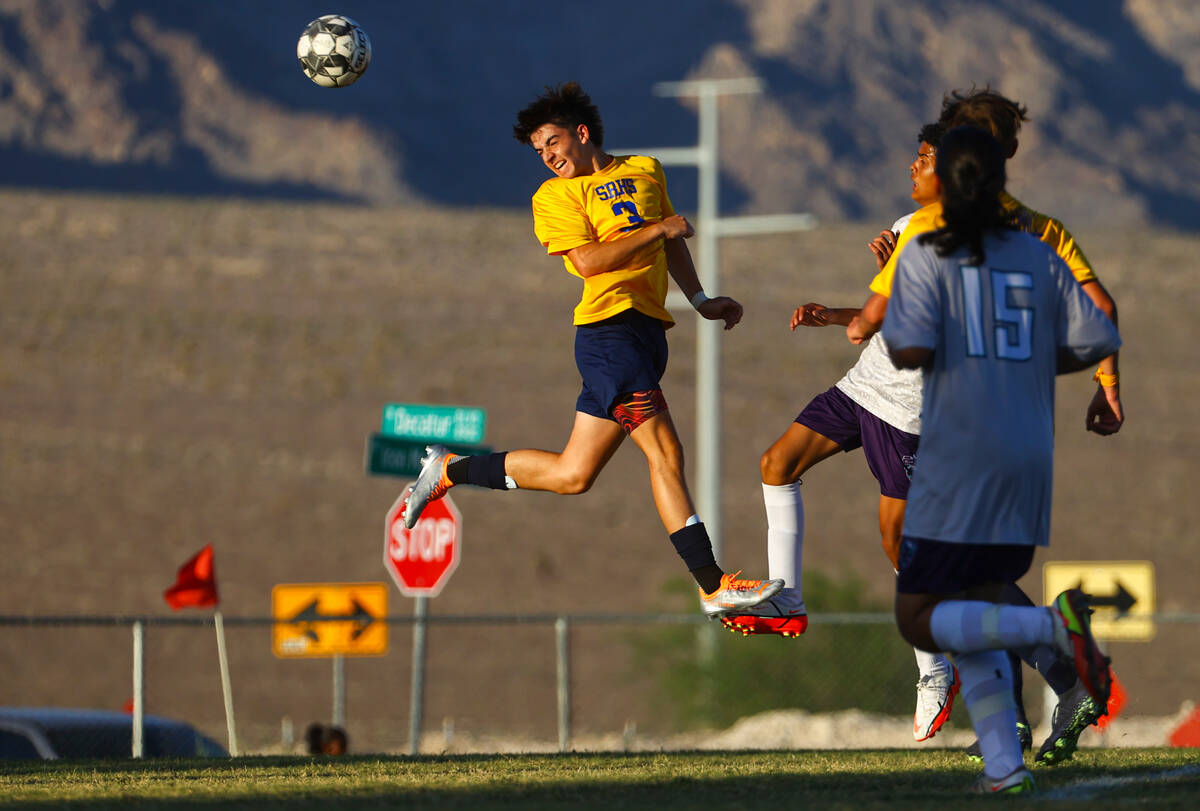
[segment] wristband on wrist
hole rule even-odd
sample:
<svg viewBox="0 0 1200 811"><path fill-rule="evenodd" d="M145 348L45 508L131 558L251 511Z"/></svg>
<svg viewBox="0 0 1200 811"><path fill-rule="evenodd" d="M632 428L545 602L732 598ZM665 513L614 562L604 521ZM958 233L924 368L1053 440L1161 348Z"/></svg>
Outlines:
<svg viewBox="0 0 1200 811"><path fill-rule="evenodd" d="M700 290L691 297L690 303L693 308L698 310L699 307L704 303L710 299L703 290Z"/></svg>
<svg viewBox="0 0 1200 811"><path fill-rule="evenodd" d="M1102 387L1107 388L1117 387L1119 380L1119 373L1107 374L1098 369L1092 378L1099 383Z"/></svg>

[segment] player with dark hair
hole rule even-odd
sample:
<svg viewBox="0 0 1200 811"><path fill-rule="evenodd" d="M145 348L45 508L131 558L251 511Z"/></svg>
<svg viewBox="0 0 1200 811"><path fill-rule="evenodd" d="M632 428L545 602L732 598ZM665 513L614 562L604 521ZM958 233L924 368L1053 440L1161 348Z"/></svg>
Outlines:
<svg viewBox="0 0 1200 811"><path fill-rule="evenodd" d="M985 770L971 789L982 793L1014 793L1034 790L1033 777L1024 766L1006 650L1048 645L1070 657L1084 686L1100 707L1107 701L1112 675L1090 632L1086 596L1074 589L1063 593L1047 608L1001 603L1001 592L1029 570L1035 548L1049 543L1055 374L1079 370L1117 350L1121 340L1114 325L1090 300L1052 248L1034 236L1011 228L1012 216L999 198L1005 183L1005 154L996 138L975 127L949 130L941 144L937 169L944 226L921 235L900 250L882 333L898 368L923 369L921 462L915 468L903 528L895 610L899 630L907 641L926 650L951 652L959 671L965 700L981 747Z"/></svg>
<svg viewBox="0 0 1200 811"><path fill-rule="evenodd" d="M762 487L768 522L769 577L784 579L785 589L753 609L728 615L721 620L729 629L746 634L778 634L798 637L808 626L800 585L804 523L801 477L821 460L862 447L865 460L880 486L879 524L883 548L894 569L897 563L905 504L911 472L917 457L920 427L921 373L895 369L881 336L876 335L866 345L857 362L835 386L816 396L760 459ZM943 657L915 649L919 673L913 724L914 740L923 741L933 738L950 716L959 686L952 665ZM935 168L942 127L932 122L919 130L917 155L909 167L913 200L922 207L938 202ZM859 308L829 308L811 301L794 311L790 327L846 325L859 313ZM868 244L882 269L911 215L906 215Z"/></svg>
<svg viewBox="0 0 1200 811"><path fill-rule="evenodd" d="M1014 157L1019 145L1018 134L1023 121L1029 120L1025 107L986 87L982 90L952 91L945 97L939 123L946 128L966 125L974 126L989 132L999 141L1008 158ZM1028 208L1005 192L1000 195L1006 210L1019 218L1022 229L1039 236L1043 241L1060 248L1059 253L1072 269L1084 292L1114 323L1118 323L1116 304L1095 274L1079 246L1061 222ZM1097 382L1097 390L1087 410L1085 425L1088 430L1105 436L1119 432L1125 418L1119 392L1118 358L1115 354L1101 360L1094 377Z"/></svg>
<svg viewBox="0 0 1200 811"><path fill-rule="evenodd" d="M550 255L562 256L567 271L583 280L583 296L575 311L575 359L583 381L572 431L562 452L528 449L474 456L455 456L440 445L430 445L417 481L406 499L405 524L412 528L427 503L443 496L450 487L464 483L501 490L521 488L575 495L587 491L627 434L647 457L654 501L671 541L698 584L703 611L710 617L756 605L778 592L783 582L740 579L721 570L714 557L710 539L694 508L684 476L683 450L659 384L667 363L666 329L675 323L664 304L670 275L701 316L734 327L742 317L742 306L732 298L705 296L684 240L693 234L692 226L672 209L661 164L650 156L613 156L602 150L602 126L598 109L573 81L547 91L518 113L513 135L520 142L532 146L553 177L541 185L532 200L535 234Z"/></svg>
<svg viewBox="0 0 1200 811"><path fill-rule="evenodd" d="M1041 765L1055 765L1072 757L1080 734L1103 714L1106 708L1097 705L1051 649L1037 648L1020 652L1023 659L1038 670L1059 697L1048 736L1037 752L1034 760ZM1016 153L1020 126L1027 119L1025 107L989 89L951 92L946 94L939 122L944 127L970 124L991 133L998 141L1007 160ZM1030 209L1002 190L999 196L1001 206L1019 229L1034 235L1053 248L1070 269L1086 295L1116 323L1116 306L1100 282L1083 252L1062 223ZM872 293L859 314L846 329L850 341L859 343L876 333L884 319L898 254L910 240L943 225L942 203L936 202L916 212L896 242L895 251L869 286ZM1101 360L1095 376L1100 385L1087 410L1086 429L1102 436L1117 432L1123 423L1116 368L1117 353ZM1003 599L1015 605L1034 605L1014 581L1004 590ZM1018 687L1016 695L1019 729L1023 742L1033 743ZM1014 654L1014 678L1020 685L1020 667ZM968 747L969 756L978 757L978 744Z"/></svg>

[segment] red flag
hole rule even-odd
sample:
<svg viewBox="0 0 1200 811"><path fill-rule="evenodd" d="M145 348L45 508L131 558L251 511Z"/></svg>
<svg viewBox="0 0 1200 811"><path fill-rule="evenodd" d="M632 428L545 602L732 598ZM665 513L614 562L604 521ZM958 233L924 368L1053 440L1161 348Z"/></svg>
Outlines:
<svg viewBox="0 0 1200 811"><path fill-rule="evenodd" d="M211 544L206 546L179 568L176 583L164 592L164 598L171 607L176 610L186 607L199 607L217 605L219 601L216 582L212 548Z"/></svg>

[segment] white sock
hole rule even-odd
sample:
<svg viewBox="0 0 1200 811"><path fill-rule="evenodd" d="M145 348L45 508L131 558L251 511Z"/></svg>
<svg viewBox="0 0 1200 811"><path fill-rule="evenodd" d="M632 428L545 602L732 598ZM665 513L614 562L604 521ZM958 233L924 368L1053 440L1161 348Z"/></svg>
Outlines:
<svg viewBox="0 0 1200 811"><path fill-rule="evenodd" d="M1050 612L1042 607L1011 606L979 601L949 600L937 604L930 615L930 630L933 640L944 650L961 653L1026 647L1041 644L1054 644L1054 628Z"/></svg>
<svg viewBox="0 0 1200 811"><path fill-rule="evenodd" d="M762 484L768 527L767 541L769 578L783 579L786 587L794 589L798 598L802 599L801 589L802 547L804 528L804 512L799 481L779 486Z"/></svg>
<svg viewBox="0 0 1200 811"><path fill-rule="evenodd" d="M944 654L938 653L932 653L913 647L915 654L920 676L944 676L949 674L951 670L951 664Z"/></svg>
<svg viewBox="0 0 1200 811"><path fill-rule="evenodd" d="M954 658L962 681L961 694L967 706L985 764L984 773L993 780L1005 777L1024 765L1021 747L1016 727L1016 708L1013 692L1012 670L1006 653L1000 650L968 653L955 653Z"/></svg>

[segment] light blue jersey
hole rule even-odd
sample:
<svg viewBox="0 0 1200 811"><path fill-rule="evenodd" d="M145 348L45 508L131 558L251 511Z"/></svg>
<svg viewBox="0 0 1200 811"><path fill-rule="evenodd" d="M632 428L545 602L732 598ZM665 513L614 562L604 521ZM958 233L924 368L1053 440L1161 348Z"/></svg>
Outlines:
<svg viewBox="0 0 1200 811"><path fill-rule="evenodd" d="M1049 537L1052 478L1054 393L1058 352L1061 347L1086 364L1113 354L1121 344L1116 328L1082 291L1066 264L1044 243L1025 233L1003 230L985 238L986 262L981 266L968 265L965 249L942 259L932 246L913 242L903 248L882 332L889 347L934 349L933 366L924 373L921 447L909 494L903 528L905 536L961 543L1047 545Z"/></svg>

